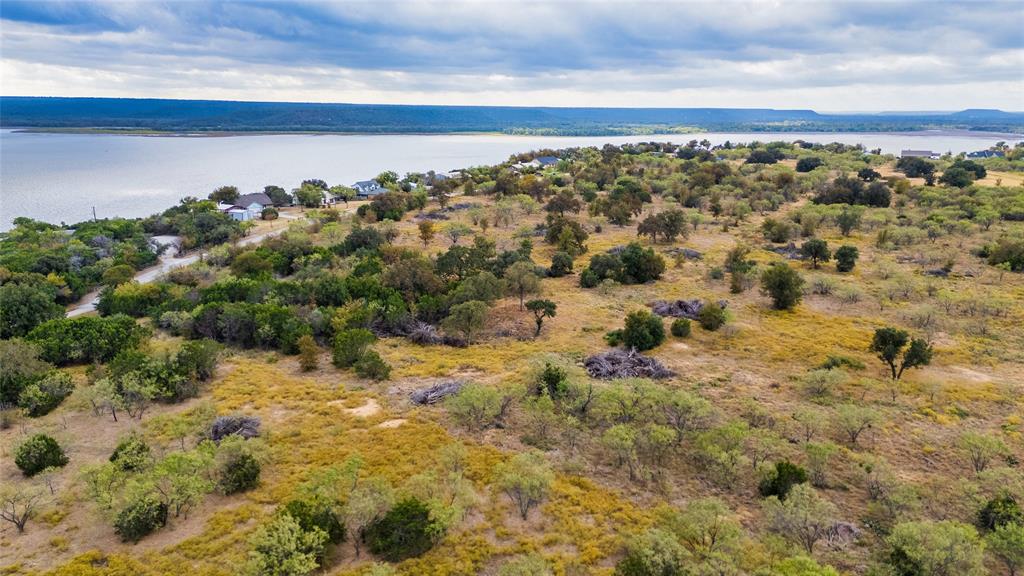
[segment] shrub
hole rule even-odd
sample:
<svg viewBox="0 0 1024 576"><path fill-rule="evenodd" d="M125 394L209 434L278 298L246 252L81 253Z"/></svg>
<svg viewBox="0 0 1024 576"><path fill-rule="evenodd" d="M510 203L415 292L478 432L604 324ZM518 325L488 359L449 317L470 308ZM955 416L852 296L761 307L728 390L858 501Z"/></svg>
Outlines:
<svg viewBox="0 0 1024 576"><path fill-rule="evenodd" d="M515 557L504 563L497 572L497 576L554 576L552 570L548 563L539 554L529 554Z"/></svg>
<svg viewBox="0 0 1024 576"><path fill-rule="evenodd" d="M149 495L130 500L117 514L114 523L114 529L123 542L137 542L145 536L167 523L168 505Z"/></svg>
<svg viewBox="0 0 1024 576"><path fill-rule="evenodd" d="M303 576L312 572L318 568L323 557L327 535L320 529L304 530L294 518L287 514L280 514L275 516L269 524L258 529L250 539L251 549L246 573L257 575L280 576Z"/></svg>
<svg viewBox="0 0 1024 576"><path fill-rule="evenodd" d="M29 385L22 390L18 397L18 404L29 417L37 417L45 415L54 409L74 391L74 384L71 378L67 373L54 371L38 382Z"/></svg>
<svg viewBox="0 0 1024 576"><path fill-rule="evenodd" d="M1004 525L1013 523L1024 524L1024 514L1014 497L1008 494L1003 494L988 501L978 512L977 521L978 527L984 530L991 531Z"/></svg>
<svg viewBox="0 0 1024 576"><path fill-rule="evenodd" d="M279 217L279 213L277 209L273 207L265 207L261 213L261 218L264 220L275 220Z"/></svg>
<svg viewBox="0 0 1024 576"><path fill-rule="evenodd" d="M388 561L397 562L412 557L420 556L433 546L436 536L436 528L430 517L430 510L426 504L414 498L408 498L397 503L388 513L365 529L363 537L369 548L375 555Z"/></svg>
<svg viewBox="0 0 1024 576"><path fill-rule="evenodd" d="M886 541L891 548L889 562L898 576L935 576L940 575L981 576L987 573L983 563L983 547L974 528L954 521L924 522L907 522L895 526Z"/></svg>
<svg viewBox="0 0 1024 576"><path fill-rule="evenodd" d="M807 482L808 477L805 468L785 460L776 463L774 469L759 483L759 492L763 497L776 496L781 500L784 500L794 485Z"/></svg>
<svg viewBox="0 0 1024 576"><path fill-rule="evenodd" d="M710 301L706 301L698 314L698 321L703 329L711 331L715 331L722 327L726 322L727 318L725 310L718 303Z"/></svg>
<svg viewBox="0 0 1024 576"><path fill-rule="evenodd" d="M228 495L249 490L258 486L261 470L261 466L258 460L251 454L244 452L234 453L222 466L220 472L219 487L223 493Z"/></svg>
<svg viewBox="0 0 1024 576"><path fill-rule="evenodd" d="M664 530L658 529L651 529L630 541L627 545L625 557L617 563L614 576L683 576L690 573L685 567L685 562L688 555L685 550L674 535Z"/></svg>
<svg viewBox="0 0 1024 576"><path fill-rule="evenodd" d="M985 249L988 264L995 266L1003 264L1008 266L1011 271L1018 272L1024 272L1024 240L1015 240L1008 238L1001 238L996 244Z"/></svg>
<svg viewBox="0 0 1024 576"><path fill-rule="evenodd" d="M804 157L799 160L796 165L796 172L809 172L825 164L822 159L817 157Z"/></svg>
<svg viewBox="0 0 1024 576"><path fill-rule="evenodd" d="M516 506L522 519L526 521L530 509L540 503L546 496L554 479L554 475L549 464L539 452L534 451L517 454L506 462L498 464L495 469L496 483L506 494Z"/></svg>
<svg viewBox="0 0 1024 576"><path fill-rule="evenodd" d="M361 328L355 328L340 331L334 336L332 360L334 365L339 368L345 368L352 367L364 354L366 350L376 339L375 335L368 330Z"/></svg>
<svg viewBox="0 0 1024 576"><path fill-rule="evenodd" d="M62 467L67 464L68 459L59 444L51 437L44 434L35 434L18 446L15 452L15 463L25 476L32 476L49 467Z"/></svg>
<svg viewBox="0 0 1024 576"><path fill-rule="evenodd" d="M321 498L314 498L307 499L298 499L290 501L283 508L284 512L292 517L304 531L309 532L318 529L324 532L331 543L338 543L345 540L345 528L334 511L334 505L330 502Z"/></svg>
<svg viewBox="0 0 1024 576"><path fill-rule="evenodd" d="M553 254L551 267L549 268L548 275L552 277L561 277L572 273L573 267L573 259L571 255L564 251L560 251Z"/></svg>
<svg viewBox="0 0 1024 576"><path fill-rule="evenodd" d="M831 254L826 241L819 239L811 239L802 244L800 250L803 256L812 260L812 267L817 269L820 262L827 262L831 259Z"/></svg>
<svg viewBox="0 0 1024 576"><path fill-rule="evenodd" d="M628 348L633 348L639 351L649 350L661 344L665 338L664 324L660 316L655 315L645 310L638 310L628 314L625 320L625 325L624 329L611 332L605 337L610 345L624 344Z"/></svg>
<svg viewBox="0 0 1024 576"><path fill-rule="evenodd" d="M853 269L859 256L859 251L855 246L845 245L835 251L836 268L838 272L849 272Z"/></svg>
<svg viewBox="0 0 1024 576"><path fill-rule="evenodd" d="M106 362L122 351L137 348L149 335L149 331L137 325L134 319L124 315L115 315L108 317L95 317L61 318L48 321L38 326L29 333L27 339L40 345L42 359L60 365L98 361Z"/></svg>
<svg viewBox="0 0 1024 576"><path fill-rule="evenodd" d="M478 430L491 426L499 416L502 410L502 398L499 392L491 387L472 383L462 387L459 392L447 400L446 405L448 411L457 422L462 425L474 430Z"/></svg>
<svg viewBox="0 0 1024 576"><path fill-rule="evenodd" d="M684 318L677 318L672 322L670 330L672 335L679 338L683 338L688 337L691 333L691 320Z"/></svg>
<svg viewBox="0 0 1024 576"><path fill-rule="evenodd" d="M141 436L133 433L120 440L108 460L123 471L127 472L140 470L146 467L150 460L151 452L150 448Z"/></svg>
<svg viewBox="0 0 1024 576"><path fill-rule="evenodd" d="M319 349L313 337L307 334L298 339L299 361L300 367L302 371L310 371L315 370L318 366Z"/></svg>
<svg viewBox="0 0 1024 576"><path fill-rule="evenodd" d="M353 366L355 371L358 376L378 381L387 380L390 376L391 368L377 352L371 350L364 353L360 359Z"/></svg>
<svg viewBox="0 0 1024 576"><path fill-rule="evenodd" d="M782 261L773 265L762 273L761 279L762 293L768 295L772 298L774 308L780 310L790 310L802 299L802 289L804 281L796 271Z"/></svg>

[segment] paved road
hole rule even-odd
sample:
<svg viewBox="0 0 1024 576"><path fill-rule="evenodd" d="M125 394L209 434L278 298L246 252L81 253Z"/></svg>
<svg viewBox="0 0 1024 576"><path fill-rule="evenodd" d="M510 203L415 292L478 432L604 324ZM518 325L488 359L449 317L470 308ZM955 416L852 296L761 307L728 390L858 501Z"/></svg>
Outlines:
<svg viewBox="0 0 1024 576"><path fill-rule="evenodd" d="M161 256L159 264L140 271L136 274L134 280L140 283L151 283L173 269L191 264L206 256L206 251L199 253L195 253L179 257L171 255ZM99 290L87 294L76 304L67 310L67 317L75 317L95 311L99 298ZM287 230L288 226L282 226L281 228L243 238L235 244L242 246L258 243L266 239L280 234ZM282 218L290 220L299 219L298 215L282 214Z"/></svg>

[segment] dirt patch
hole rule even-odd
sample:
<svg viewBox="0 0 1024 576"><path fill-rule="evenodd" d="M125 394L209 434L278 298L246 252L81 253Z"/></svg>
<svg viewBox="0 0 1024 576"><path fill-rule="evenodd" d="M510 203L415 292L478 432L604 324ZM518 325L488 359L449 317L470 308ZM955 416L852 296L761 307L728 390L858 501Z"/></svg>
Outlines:
<svg viewBox="0 0 1024 576"><path fill-rule="evenodd" d="M344 408L343 410L350 415L363 418L371 417L381 412L381 407L376 399L370 398L361 406L354 408Z"/></svg>
<svg viewBox="0 0 1024 576"><path fill-rule="evenodd" d="M390 429L392 428L396 428L404 424L408 420L403 418L397 418L384 421L377 425L377 427L382 428L386 428Z"/></svg>

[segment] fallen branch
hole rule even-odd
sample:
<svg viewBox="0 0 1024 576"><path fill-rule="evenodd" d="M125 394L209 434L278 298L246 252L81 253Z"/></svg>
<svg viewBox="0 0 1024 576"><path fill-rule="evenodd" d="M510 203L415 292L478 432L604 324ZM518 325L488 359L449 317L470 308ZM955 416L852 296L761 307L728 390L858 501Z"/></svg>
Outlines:
<svg viewBox="0 0 1024 576"><path fill-rule="evenodd" d="M625 350L617 348L588 357L584 362L584 366L591 377L601 379L629 378L634 377L661 379L675 376L674 372L666 368L656 359L642 355L633 349Z"/></svg>

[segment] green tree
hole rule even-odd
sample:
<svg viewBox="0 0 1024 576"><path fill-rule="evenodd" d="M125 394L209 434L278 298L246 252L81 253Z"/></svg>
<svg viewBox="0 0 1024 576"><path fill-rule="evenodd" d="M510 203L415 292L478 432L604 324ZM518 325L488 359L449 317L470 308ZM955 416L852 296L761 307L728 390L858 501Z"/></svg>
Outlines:
<svg viewBox="0 0 1024 576"><path fill-rule="evenodd" d="M387 514L394 504L394 493L390 484L382 478L372 477L357 483L348 496L344 512L344 524L350 535L354 544L357 557L359 556L363 534L366 528L378 521Z"/></svg>
<svg viewBox="0 0 1024 576"><path fill-rule="evenodd" d="M784 502L775 496L767 498L764 504L765 513L771 530L780 534L787 539L803 547L808 554L812 553L815 544L825 536L829 528L834 524L837 511L834 505L822 497L807 483L794 485Z"/></svg>
<svg viewBox="0 0 1024 576"><path fill-rule="evenodd" d="M322 205L324 196L324 190L314 185L304 183L300 188L293 190L294 194L295 200L305 208L317 208Z"/></svg>
<svg viewBox="0 0 1024 576"><path fill-rule="evenodd" d="M271 198L272 203L276 207L290 206L292 202L292 196L286 192L284 188L274 185L269 185L264 187L264 193Z"/></svg>
<svg viewBox="0 0 1024 576"><path fill-rule="evenodd" d="M826 241L819 239L812 239L803 243L800 250L803 256L812 260L812 268L817 269L820 262L827 262L831 259L831 254Z"/></svg>
<svg viewBox="0 0 1024 576"><path fill-rule="evenodd" d="M916 338L912 339L906 331L888 327L883 327L875 330L872 342L869 347L869 351L874 352L890 369L891 377L894 382L899 381L903 373L907 369L928 365L932 359L933 351L932 347L923 339Z"/></svg>
<svg viewBox="0 0 1024 576"><path fill-rule="evenodd" d="M725 310L717 302L705 301L702 307L698 314L698 321L703 329L710 331L716 331L727 322L727 316Z"/></svg>
<svg viewBox="0 0 1024 576"><path fill-rule="evenodd" d="M605 338L613 346L622 343L628 348L633 348L639 351L649 350L658 346L665 340L664 324L662 318L645 310L636 310L628 314L625 320L625 325L623 329L610 332Z"/></svg>
<svg viewBox="0 0 1024 576"><path fill-rule="evenodd" d="M266 525L258 529L249 540L251 548L246 571L253 576L305 576L319 568L319 563L328 535L318 528L306 531L289 514L278 514Z"/></svg>
<svg viewBox="0 0 1024 576"><path fill-rule="evenodd" d="M42 286L36 286L11 282L0 285L0 308L3 312L0 316L0 338L7 339L25 336L36 327L50 320L64 317L64 308L54 301L55 291Z"/></svg>
<svg viewBox="0 0 1024 576"><path fill-rule="evenodd" d="M504 278L507 282L511 291L518 296L520 305L520 311L524 310L524 299L527 294L534 294L539 292L540 284L540 280L535 271L535 267L531 262L521 260L511 265L505 272Z"/></svg>
<svg viewBox="0 0 1024 576"><path fill-rule="evenodd" d="M552 258L552 264L548 271L548 275L551 277L561 277L572 273L573 269L573 258L568 252L562 251L557 251Z"/></svg>
<svg viewBox="0 0 1024 576"><path fill-rule="evenodd" d="M836 217L836 221L843 236L850 236L851 232L859 227L861 222L862 216L864 211L863 207L857 206L847 206Z"/></svg>
<svg viewBox="0 0 1024 576"><path fill-rule="evenodd" d="M425 248L435 236L435 228L433 223L429 220L423 220L418 225L419 236L422 242Z"/></svg>
<svg viewBox="0 0 1024 576"><path fill-rule="evenodd" d="M228 204L233 204L238 198L240 194L237 187L228 185L219 187L209 194L208 198L213 201L216 202Z"/></svg>
<svg viewBox="0 0 1024 576"><path fill-rule="evenodd" d="M889 561L899 576L980 576L987 574L983 559L984 546L975 529L971 526L948 520L937 522L922 521L901 523L895 526L886 540L891 549Z"/></svg>
<svg viewBox="0 0 1024 576"><path fill-rule="evenodd" d="M537 299L526 302L526 308L534 314L536 327L535 334L535 338L539 336L545 318L555 317L557 306L554 302L544 299Z"/></svg>
<svg viewBox="0 0 1024 576"><path fill-rule="evenodd" d="M962 433L958 441L958 446L967 456L974 471L979 474L988 468L992 460L1010 453L1006 445L1000 438L991 435L970 431Z"/></svg>
<svg viewBox="0 0 1024 576"><path fill-rule="evenodd" d="M43 434L36 434L23 441L15 450L15 463L25 476L32 476L49 467L62 467L67 464L68 459L63 450L54 438Z"/></svg>
<svg viewBox="0 0 1024 576"><path fill-rule="evenodd" d="M859 255L859 250L854 246L848 245L844 245L835 251L836 269L839 272L849 272L854 268Z"/></svg>
<svg viewBox="0 0 1024 576"><path fill-rule="evenodd" d="M759 491L763 497L776 496L781 500L785 500L793 486L807 482L808 478L806 470L800 466L794 464L786 460L776 462L774 469L759 483Z"/></svg>
<svg viewBox="0 0 1024 576"><path fill-rule="evenodd" d="M107 286L115 287L122 284L129 282L134 278L135 272L134 268L125 264L119 264L106 269L103 273L102 278L102 283Z"/></svg>
<svg viewBox="0 0 1024 576"><path fill-rule="evenodd" d="M474 383L470 383L462 387L458 393L448 398L446 405L447 410L458 423L472 430L481 430L494 424L503 410L503 400L501 394L492 387Z"/></svg>
<svg viewBox="0 0 1024 576"><path fill-rule="evenodd" d="M987 536L985 540L989 549L996 558L1002 562L1010 576L1016 576L1024 567L1024 523L1007 523L998 527Z"/></svg>
<svg viewBox="0 0 1024 576"><path fill-rule="evenodd" d="M497 465L495 469L496 485L506 494L516 507L523 520L527 519L530 509L545 499L554 479L554 473L541 453L534 451L517 454L507 461Z"/></svg>
<svg viewBox="0 0 1024 576"><path fill-rule="evenodd" d="M338 331L334 338L332 360L334 365L339 368L346 368L351 367L364 355L371 344L376 341L376 336L368 330L363 328L351 328Z"/></svg>
<svg viewBox="0 0 1024 576"><path fill-rule="evenodd" d="M672 532L693 557L702 560L721 555L732 555L738 550L743 532L739 522L726 504L718 498L710 497L691 500L678 512L674 511L662 514L660 523Z"/></svg>
<svg viewBox="0 0 1024 576"><path fill-rule="evenodd" d="M53 366L39 358L41 351L40 347L36 344L19 339L0 340L0 400L0 407L11 406L18 402L21 392L28 386L40 381L52 370Z"/></svg>
<svg viewBox="0 0 1024 576"><path fill-rule="evenodd" d="M412 557L420 556L431 548L439 535L435 524L431 519L430 509L426 504L414 498L406 498L399 502L381 518L364 529L364 537L371 552L379 557L392 562L396 562Z"/></svg>
<svg viewBox="0 0 1024 576"><path fill-rule="evenodd" d="M488 314L488 308L484 302L474 300L452 306L448 317L441 323L445 331L461 333L468 343L472 343L476 334L485 326Z"/></svg>
<svg viewBox="0 0 1024 576"><path fill-rule="evenodd" d="M774 264L761 274L761 293L772 297L773 307L778 310L792 310L801 300L804 281L797 271L784 262L779 262Z"/></svg>
<svg viewBox="0 0 1024 576"><path fill-rule="evenodd" d="M646 531L628 542L625 555L617 564L615 570L615 576L684 576L689 573L686 567L687 559L686 552L674 535L667 531L655 528Z"/></svg>

